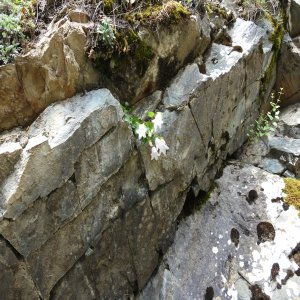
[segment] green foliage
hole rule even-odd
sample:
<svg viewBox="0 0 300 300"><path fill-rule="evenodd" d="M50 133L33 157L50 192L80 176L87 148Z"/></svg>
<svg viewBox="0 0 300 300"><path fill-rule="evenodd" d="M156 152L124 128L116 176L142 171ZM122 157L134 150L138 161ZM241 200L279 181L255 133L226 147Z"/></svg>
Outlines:
<svg viewBox="0 0 300 300"><path fill-rule="evenodd" d="M114 41L115 41L115 37L113 25L111 19L107 17L106 17L101 20L101 22L97 25L96 29L97 39L103 42L105 46L113 47Z"/></svg>
<svg viewBox="0 0 300 300"><path fill-rule="evenodd" d="M248 136L249 136L250 140L256 140L265 136L268 136L270 133L275 131L277 127L279 118L279 111L280 105L279 107L280 98L283 93L281 88L277 98L278 99L274 100L275 97L273 93L272 93L271 97L272 99L270 103L271 107L270 111L265 114L260 114L258 119L256 120L254 124L251 125Z"/></svg>
<svg viewBox="0 0 300 300"><path fill-rule="evenodd" d="M134 65L139 76L142 77L154 55L152 48L145 43L131 27L125 28L120 28L117 30L113 28L113 24L109 23L108 27L102 26L101 30L97 35L96 40L92 35L88 56L99 68L107 74L116 74L117 78L121 72L121 74L126 73L129 67ZM104 37L101 32L106 32Z"/></svg>
<svg viewBox="0 0 300 300"><path fill-rule="evenodd" d="M36 4L36 2L31 0L3 0L0 4L0 64L6 64L10 62L21 52L22 48L32 34L35 28L34 19L35 14L34 7Z"/></svg>
<svg viewBox="0 0 300 300"><path fill-rule="evenodd" d="M145 122L140 118L133 114L132 113L132 109L128 106L124 105L126 106L122 106L124 114L123 120L129 124L132 130L136 137L138 137L137 131L140 125L144 125L146 128L146 137L142 137L142 142L145 143L153 144L155 138L159 136L158 135L154 133L154 125L152 121L155 117L155 113L153 112L148 112L147 115L149 119Z"/></svg>
<svg viewBox="0 0 300 300"><path fill-rule="evenodd" d="M151 146L151 159L157 160L160 155L162 154L166 155L166 152L169 148L165 142L162 136L156 133L163 123L162 118L162 112L153 113L155 112L147 112L147 120L145 121L138 117L133 114L131 109L127 106L122 106L124 114L123 120L129 124L134 134L138 139L142 140L142 142Z"/></svg>
<svg viewBox="0 0 300 300"><path fill-rule="evenodd" d="M171 0L162 4L150 5L143 10L137 12L133 12L127 13L125 17L127 21L133 24L135 23L142 24L146 26L151 27L154 29L159 25L162 24L166 25L175 24L179 23L182 19L188 18L191 14L187 7L184 6L179 2Z"/></svg>

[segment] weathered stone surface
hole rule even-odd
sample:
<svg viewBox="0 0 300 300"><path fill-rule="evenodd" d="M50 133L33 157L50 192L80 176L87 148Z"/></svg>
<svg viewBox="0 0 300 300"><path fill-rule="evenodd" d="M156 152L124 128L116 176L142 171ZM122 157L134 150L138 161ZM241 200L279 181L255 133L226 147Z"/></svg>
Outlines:
<svg viewBox="0 0 300 300"><path fill-rule="evenodd" d="M23 211L34 201L39 197L45 197L52 191L63 184L74 172L74 165L83 150L90 147L121 120L122 114L119 104L113 97L108 90L103 90L95 91L88 93L85 97L76 96L71 101L67 101L60 104L55 104L47 109L28 130L29 141L21 156L14 173L12 173L2 185L1 194L1 205L5 212L5 217L10 218L14 218Z"/></svg>
<svg viewBox="0 0 300 300"><path fill-rule="evenodd" d="M260 167L270 173L281 175L285 170L285 167L279 160L275 159L271 159L265 158L267 159L263 159L260 165Z"/></svg>
<svg viewBox="0 0 300 300"><path fill-rule="evenodd" d="M292 104L299 102L300 98L300 48L296 46L288 36L285 36L282 44L277 73L276 88L279 92L279 88L283 88L284 94L282 98L282 105L284 106Z"/></svg>
<svg viewBox="0 0 300 300"><path fill-rule="evenodd" d="M295 209L288 211L283 210L281 203L273 203L271 199L282 196L283 181L279 176L271 175L260 169L251 166L229 165L224 170L223 176L217 180L217 187L213 192L209 200L201 210L186 218L179 224L174 243L167 252L157 273L151 280L138 298L143 299L183 299L188 298L203 299L209 286L214 292L214 297L221 299L252 299L248 289L251 285L258 284L266 294L274 296L270 299L288 299L289 295L297 297L300 293L298 288L294 289L293 286L299 286L300 280L295 276L289 279L290 283L280 290L276 288L277 281L286 276L289 268L295 269L294 263L288 259L288 255L298 242L294 234L300 229L300 220ZM258 237L256 231L257 225L261 220L268 221L275 227L276 233L274 243L266 242L257 246ZM275 282L270 279L272 263L279 262L283 268ZM258 198L252 205L245 200L249 190L257 190ZM231 242L230 233L233 228L238 231L240 236L238 247ZM289 226L285 227L290 220Z"/></svg>
<svg viewBox="0 0 300 300"><path fill-rule="evenodd" d="M300 139L294 139L286 137L279 137L271 136L269 137L268 138L268 143L271 150L281 153L286 153L291 154L295 156L300 156Z"/></svg>
<svg viewBox="0 0 300 300"><path fill-rule="evenodd" d="M22 148L19 143L5 143L0 145L0 185L4 179L14 170L14 166L15 164L19 159L20 155L22 151Z"/></svg>
<svg viewBox="0 0 300 300"><path fill-rule="evenodd" d="M122 212L128 210L137 203L145 199L147 190L144 184L139 185L138 182L143 173L139 163L137 155L134 155L126 164L120 172L105 183L99 192L77 218L67 224L59 230L39 249L31 253L26 259L38 287L44 297L48 297L50 292L60 278L62 278L67 272L84 254L90 247L94 249L103 232L108 228L111 221L122 215ZM112 250L99 253L108 259ZM107 235L108 243L115 245L111 235ZM86 269L90 267L89 260L80 262L86 266ZM127 238L121 232L118 237L121 241ZM135 226L130 226L125 230L131 230ZM111 268L118 268L118 262L113 263L117 265ZM91 272L89 276L95 276L96 273ZM106 249L104 245L100 244L101 249ZM123 252L124 257L131 254ZM81 276L78 280L85 281ZM104 280L108 279L104 273ZM97 267L97 262L92 263ZM106 287L104 293L108 293ZM118 281L115 285L118 286Z"/></svg>
<svg viewBox="0 0 300 300"><path fill-rule="evenodd" d="M19 255L14 252L12 247L0 236L0 289L1 299L5 300L24 299L30 299L34 300L40 299L39 294L36 289L33 281L28 271L25 263L20 259Z"/></svg>
<svg viewBox="0 0 300 300"><path fill-rule="evenodd" d="M162 95L162 91L155 91L154 93L149 96L144 98L135 105L133 109L133 114L138 116L139 117L144 120L147 118L148 118L147 113L151 111L155 111L157 107L161 101Z"/></svg>
<svg viewBox="0 0 300 300"><path fill-rule="evenodd" d="M74 218L81 210L76 190L74 185L71 181L67 181L62 187L57 189L47 197L36 200L31 208L27 210L14 221L8 222L3 224L1 230L1 234L9 239L10 243L15 247L22 256L26 257L33 251L40 248L44 243L54 235L56 231L72 218Z"/></svg>
<svg viewBox="0 0 300 300"><path fill-rule="evenodd" d="M151 160L149 147L142 145L140 149L145 167L147 180L148 180L150 190L154 190L158 187L169 182L180 175L186 188L187 187L195 175L193 168L194 161L197 155L201 156L201 149L203 149L200 136L192 115L188 107L185 107L181 113L165 111L163 115L164 127L163 135L170 149L167 155L156 161Z"/></svg>
<svg viewBox="0 0 300 300"><path fill-rule="evenodd" d="M197 64L191 64L184 69L181 73L177 75L175 79L169 87L165 90L163 102L166 108L175 108L182 105L186 105L189 101L190 96L192 95L196 88L198 88L200 84L207 76L203 75L199 72L199 68Z"/></svg>
<svg viewBox="0 0 300 300"><path fill-rule="evenodd" d="M300 35L300 26L299 22L300 8L300 1L298 0L291 0L290 4L289 15L289 32L292 38Z"/></svg>
<svg viewBox="0 0 300 300"><path fill-rule="evenodd" d="M75 95L76 92L98 86L99 74L95 71L85 55L85 45L87 41L87 36L84 29L90 25L83 23L75 11L68 17L66 17L55 24L52 24L52 28L48 28L48 33L37 43L36 47L27 54L18 58L15 63L0 67L0 78L1 82L0 93L0 131L11 128L15 126L28 124L51 103L62 100Z"/></svg>
<svg viewBox="0 0 300 300"><path fill-rule="evenodd" d="M126 123L123 123L111 132L107 134L98 142L83 152L80 157L75 168L75 176L81 207L84 208L93 197L98 193L101 188L101 185L109 179L109 177L117 172L129 157L132 150L132 131Z"/></svg>
<svg viewBox="0 0 300 300"><path fill-rule="evenodd" d="M280 115L280 117L282 124L279 128L279 131L281 135L285 135L285 136L297 139L300 139L300 103L297 103L297 104L286 107L288 108L283 109Z"/></svg>

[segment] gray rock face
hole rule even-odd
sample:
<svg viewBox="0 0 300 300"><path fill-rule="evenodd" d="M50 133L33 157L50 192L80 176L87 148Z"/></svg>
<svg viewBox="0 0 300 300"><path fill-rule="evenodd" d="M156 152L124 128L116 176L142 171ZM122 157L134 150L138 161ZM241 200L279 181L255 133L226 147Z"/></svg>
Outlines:
<svg viewBox="0 0 300 300"><path fill-rule="evenodd" d="M255 299L300 299L300 262L298 258L300 222L299 211L283 202L285 184L283 178L269 173L277 173L286 176L295 176L287 168L281 158L272 158L274 148L283 156L298 155L299 139L279 136L272 136L266 141L248 143L242 150L239 160L233 160L225 168L221 177L216 180L216 186L210 194L207 202L201 207L201 198L197 199L192 214L182 219L178 226L174 242L162 259L162 263L143 291L138 295L137 299L242 299L246 300ZM299 126L298 104L284 109L280 116L278 135L285 130ZM258 164L260 169L246 163Z"/></svg>
<svg viewBox="0 0 300 300"><path fill-rule="evenodd" d="M297 299L300 294L299 286L300 278L295 276L279 289L275 288L278 281L281 285L281 280L285 278L289 269L296 271L298 267L293 260L289 260L288 256L297 244L298 240L294 233L300 230L300 222L297 211L291 207L287 212L283 210L281 203L273 203L272 199L282 196L283 180L278 176L269 174L253 166L229 165L224 169L223 176L216 181L217 186L211 195L209 200L201 210L196 212L181 222L178 228L174 243L167 252L157 273L150 281L137 299L213 299L208 296L210 290L214 292L215 299L253 299L250 290L257 283L265 293L270 295L272 299ZM257 244L259 238L257 228L262 220L267 224L273 224L275 228L275 240ZM271 280L271 268L274 263L279 263L281 272ZM249 201L250 191L256 191L257 197L253 203Z"/></svg>
<svg viewBox="0 0 300 300"><path fill-rule="evenodd" d="M291 0L289 12L289 32L292 38L300 35L300 26L299 22L300 8L300 1L298 0Z"/></svg>
<svg viewBox="0 0 300 300"><path fill-rule="evenodd" d="M6 240L0 237L0 277L1 281L0 288L1 297L4 299L31 299L35 300L40 299L38 291L36 289L33 281L26 265L19 256L18 253L14 252L12 248Z"/></svg>
<svg viewBox="0 0 300 300"><path fill-rule="evenodd" d="M214 43L205 57L200 58L180 71L165 91L158 91L135 106L136 113L145 118L145 109L162 111L164 123L160 133L165 139L169 147L167 154L156 161L151 160L149 146L134 141L132 133L127 124L122 121L123 114L119 103L108 90L102 89L53 104L47 108L27 130L0 136L0 141L5 141L0 147L0 207L1 211L0 236L14 253L18 254L16 265L25 270L26 290L29 299L35 299L36 293L44 299L93 299L120 298L126 295L131 296L143 288L158 264L161 254L166 252L174 237L177 221L191 186L195 194L209 189L224 160L244 143L249 126L257 116L260 82L273 55L265 30L251 22L238 20L229 32L234 45L242 47L242 52L234 51L232 47ZM18 290L18 282L8 286ZM199 66L205 63L206 75ZM5 290L4 281L0 285L0 291ZM4 267L3 272L10 272L10 267ZM176 293L182 296L183 291L176 289ZM174 276L166 271L169 277Z"/></svg>
<svg viewBox="0 0 300 300"><path fill-rule="evenodd" d="M299 102L300 98L300 46L298 46L287 36L285 36L281 49L281 52L278 65L276 84L276 89L278 90L282 87L284 92L283 99L283 105L288 105L293 104Z"/></svg>
<svg viewBox="0 0 300 300"><path fill-rule="evenodd" d="M0 146L0 185L2 182L13 170L15 164L19 159L21 151L22 153L22 148L19 143L15 143L14 142L10 143L5 143Z"/></svg>

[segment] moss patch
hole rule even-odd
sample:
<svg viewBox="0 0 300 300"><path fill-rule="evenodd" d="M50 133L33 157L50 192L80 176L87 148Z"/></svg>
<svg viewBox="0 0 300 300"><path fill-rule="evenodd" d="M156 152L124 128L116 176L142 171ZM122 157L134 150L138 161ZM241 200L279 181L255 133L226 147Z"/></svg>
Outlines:
<svg viewBox="0 0 300 300"><path fill-rule="evenodd" d="M296 209L299 210L299 218L300 216L300 180L292 178L286 178L284 179L285 185L284 191L286 195L284 198L284 201L289 204L295 206Z"/></svg>
<svg viewBox="0 0 300 300"><path fill-rule="evenodd" d="M104 0L103 3L103 9L105 13L110 13L113 9L114 0Z"/></svg>
<svg viewBox="0 0 300 300"><path fill-rule="evenodd" d="M274 52L270 64L267 69L262 80L262 89L261 93L265 94L264 93L266 88L272 80L274 69L276 66L277 62L279 58L281 46L283 40L284 34L284 27L282 22L275 19L276 18L268 13L266 13L266 18L271 22L273 29L273 31L269 39L273 44L273 48L272 49Z"/></svg>
<svg viewBox="0 0 300 300"><path fill-rule="evenodd" d="M235 21L235 18L233 13L232 12L228 12L225 8L221 7L218 3L214 3L212 2L210 3L206 3L205 7L207 12L209 16L210 17L214 15L221 16L225 21L226 19L227 24L232 22Z"/></svg>
<svg viewBox="0 0 300 300"><path fill-rule="evenodd" d="M181 3L174 1L169 1L169 2L159 5L148 6L147 8L140 12L126 14L126 20L130 23L139 23L145 26L154 27L161 24L166 25L174 24L178 24L181 20L186 18L190 16L191 12L185 7Z"/></svg>
<svg viewBox="0 0 300 300"><path fill-rule="evenodd" d="M123 70L125 71L130 65L135 64L136 71L141 77L145 72L150 62L154 56L153 50L143 41L140 38L132 29L126 29L124 30L120 30L116 32L114 45L109 49L100 45L95 49L96 55L96 60L95 58L96 65L101 66L101 67L106 66L106 71L115 71L119 72Z"/></svg>

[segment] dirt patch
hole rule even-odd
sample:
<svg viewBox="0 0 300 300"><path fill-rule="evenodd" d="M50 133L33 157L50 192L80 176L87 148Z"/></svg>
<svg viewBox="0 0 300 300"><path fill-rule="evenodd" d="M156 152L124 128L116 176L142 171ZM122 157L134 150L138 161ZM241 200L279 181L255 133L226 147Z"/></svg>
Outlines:
<svg viewBox="0 0 300 300"><path fill-rule="evenodd" d="M238 247L239 242L240 234L238 230L234 228L232 228L231 230L230 239L231 237L231 242L234 243L235 247Z"/></svg>
<svg viewBox="0 0 300 300"><path fill-rule="evenodd" d="M252 295L251 300L271 300L271 298L267 295L264 293L263 292L259 285L256 284L256 285L251 286L250 288Z"/></svg>
<svg viewBox="0 0 300 300"><path fill-rule="evenodd" d="M257 226L257 232L258 240L258 244L268 241L273 241L275 237L275 231L274 227L271 223L267 222L260 222Z"/></svg>

